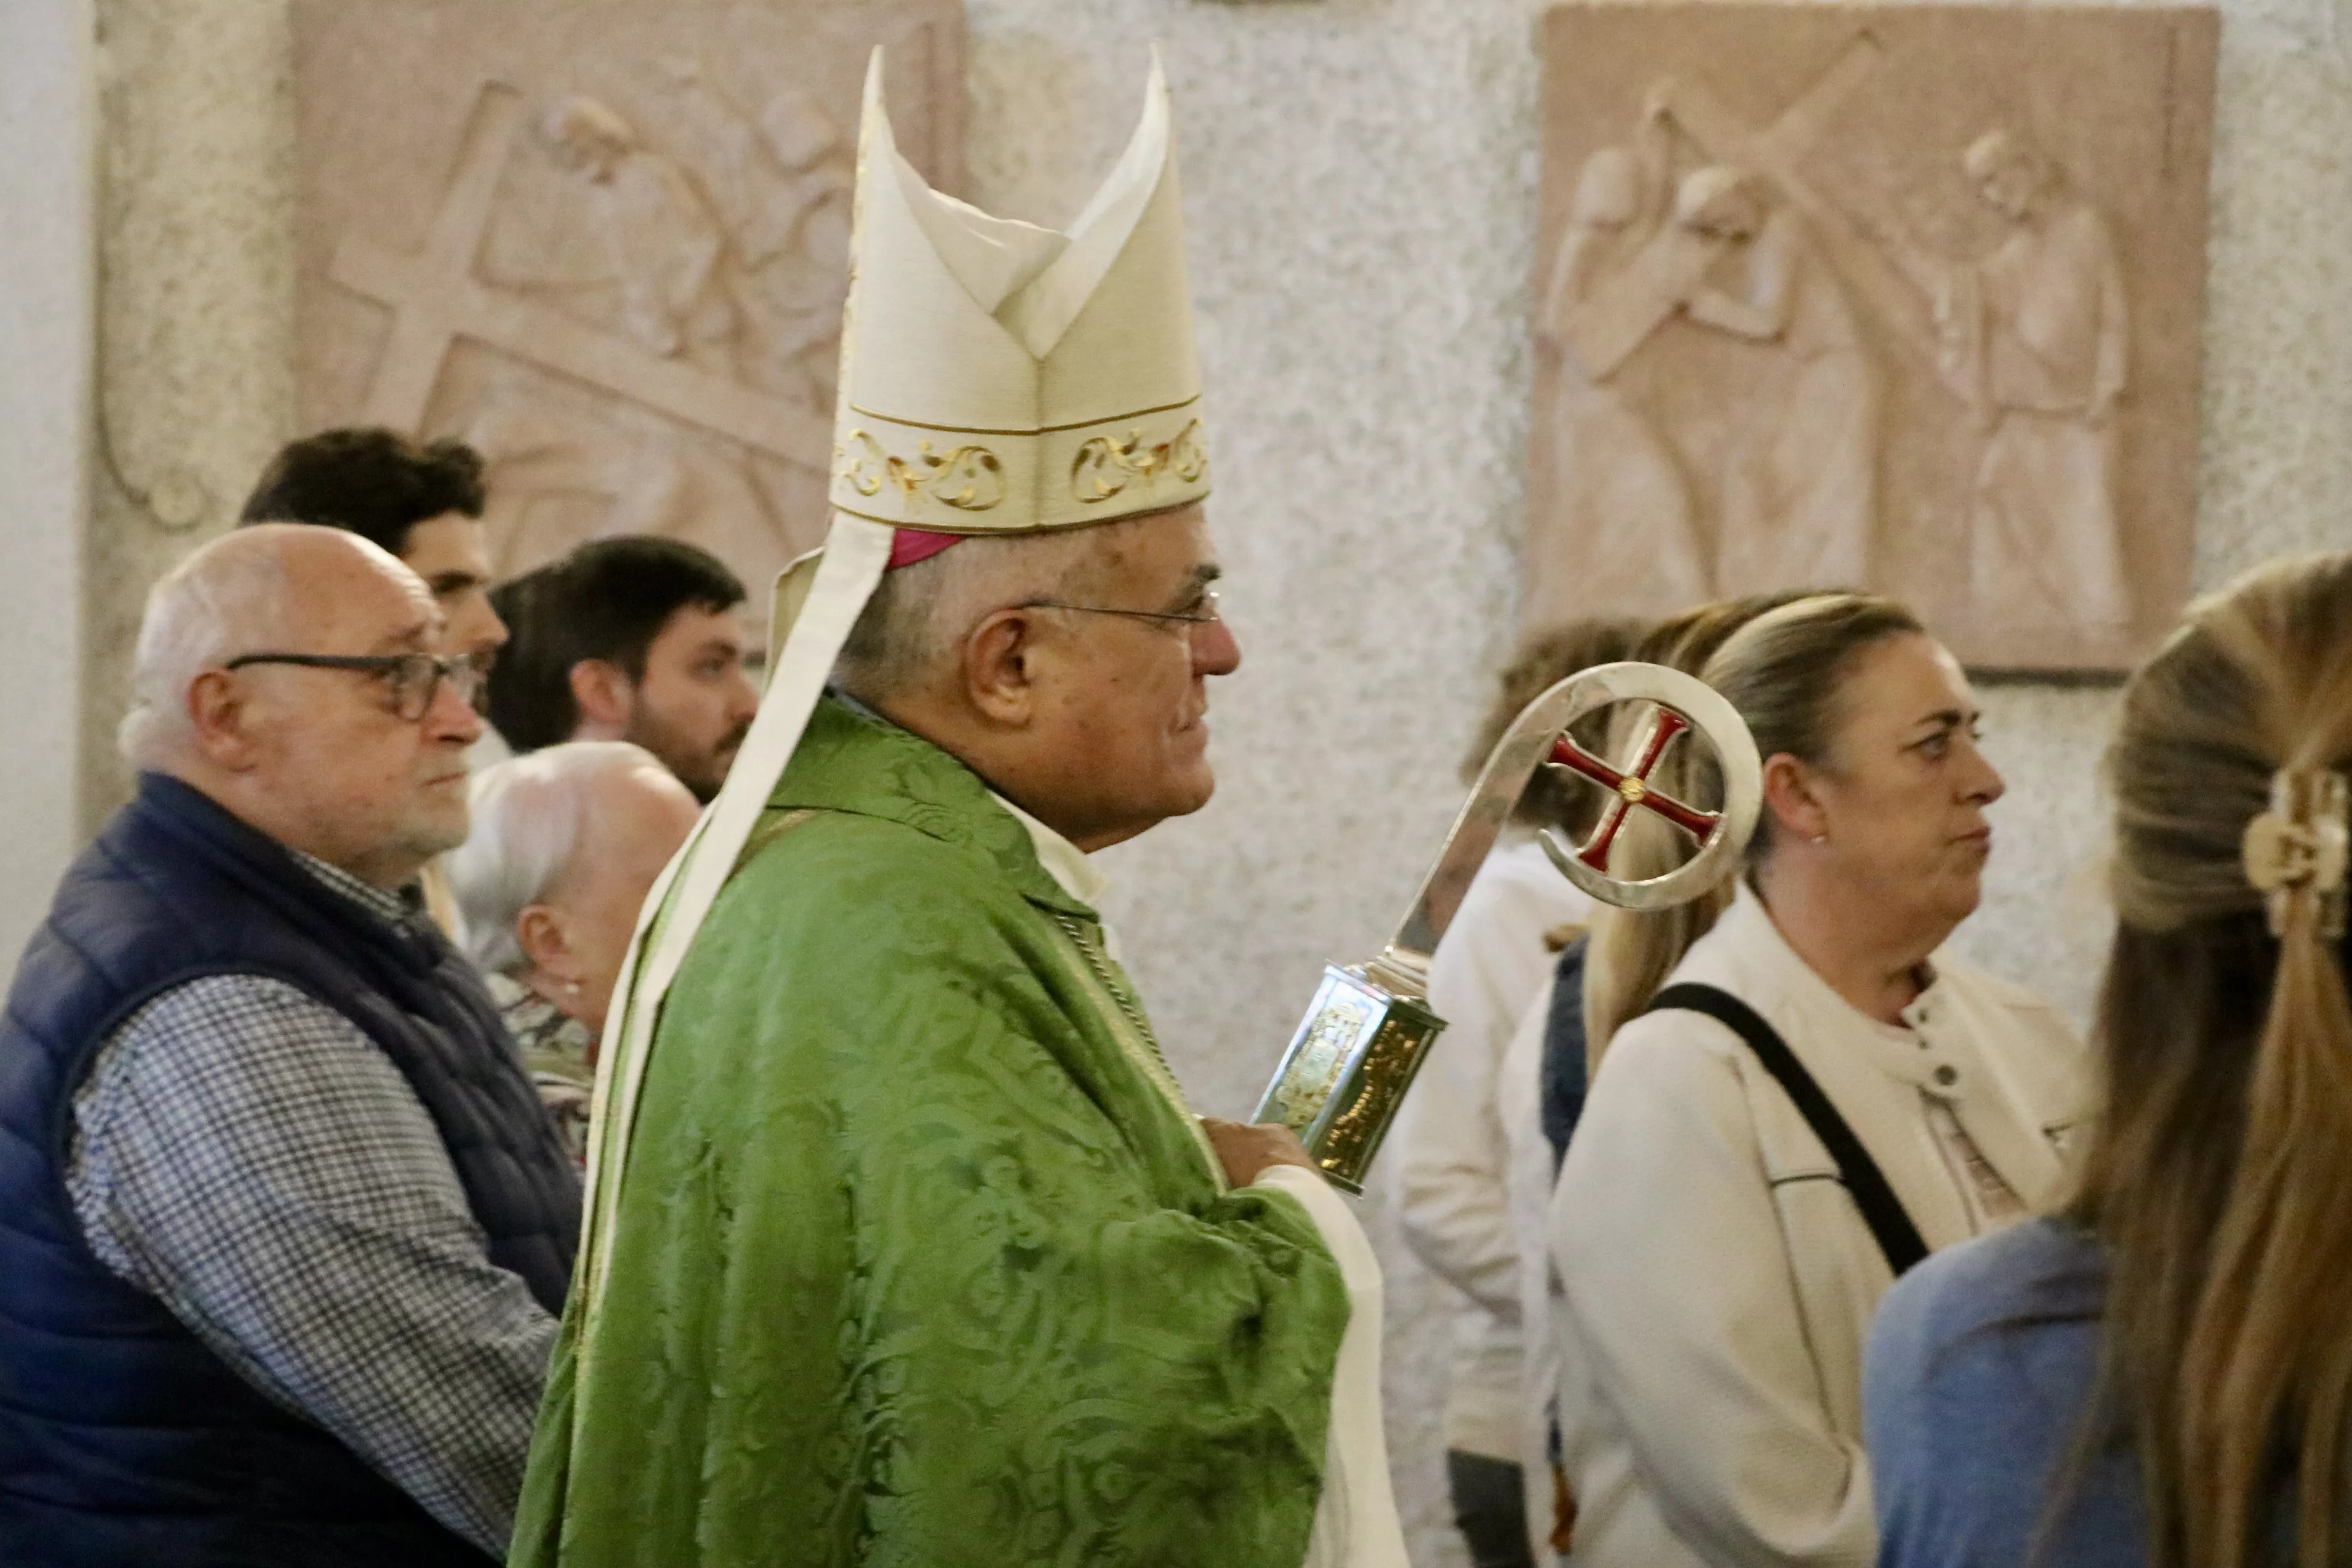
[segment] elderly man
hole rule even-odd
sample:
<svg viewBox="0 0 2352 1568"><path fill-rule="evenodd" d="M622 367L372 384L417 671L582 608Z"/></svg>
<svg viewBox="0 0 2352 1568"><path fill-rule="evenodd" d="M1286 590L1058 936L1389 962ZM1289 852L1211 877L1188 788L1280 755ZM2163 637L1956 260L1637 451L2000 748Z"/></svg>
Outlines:
<svg viewBox="0 0 2352 1568"><path fill-rule="evenodd" d="M557 563L500 585L490 598L517 636L489 681L489 714L505 740L518 753L571 740L630 741L656 755L700 802L715 799L756 712L759 696L746 671L751 638L741 616L745 586L718 557L684 542L643 535L622 535L592 541Z"/></svg>
<svg viewBox="0 0 2352 1568"><path fill-rule="evenodd" d="M576 1161L584 1159L593 1068L608 1007L642 904L665 866L685 842L699 816L696 800L652 753L625 742L580 741L559 744L494 764L475 775L471 792L473 831L446 864L464 920L465 951L485 977L530 1073Z"/></svg>
<svg viewBox="0 0 2352 1568"><path fill-rule="evenodd" d="M16 1565L478 1564L504 1551L530 1426L575 1247L578 1191L572 1169L471 971L404 896L420 866L467 835L465 747L478 735L470 662L443 658L444 621L425 582L381 549L344 531L276 524L237 531L202 548L154 588L140 634L124 751L142 769L138 794L74 864L19 969L0 1031L0 1560Z"/></svg>
<svg viewBox="0 0 2352 1568"><path fill-rule="evenodd" d="M1208 490L1165 89L1155 77L1141 130L1071 236L995 219L932 193L891 146L877 59L867 84L856 261L827 547L778 592L790 631L742 757L656 900L602 1060L591 1225L517 1525L516 1564L1147 1564L1402 1566L1377 1401L1380 1278L1360 1229L1285 1130L1200 1121L1187 1107L1097 911L1104 882L1087 857L1209 799L1205 683L1240 662L1211 588L1219 573L1198 502Z"/></svg>

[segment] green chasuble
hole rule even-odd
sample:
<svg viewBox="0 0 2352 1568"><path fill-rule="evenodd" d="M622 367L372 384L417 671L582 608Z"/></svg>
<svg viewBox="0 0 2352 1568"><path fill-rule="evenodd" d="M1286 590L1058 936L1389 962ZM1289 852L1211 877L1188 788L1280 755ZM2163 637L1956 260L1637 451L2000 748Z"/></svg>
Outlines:
<svg viewBox="0 0 2352 1568"><path fill-rule="evenodd" d="M1335 1360L1350 1310L1339 1270L1302 1205L1278 1192L1227 1189L1089 910L1045 874L1024 828L964 766L919 738L824 700L737 869L699 932L660 1016L612 1227L609 1285L592 1313L586 1278L575 1284L534 1442L510 1562L527 1568L656 1568L748 1564L1003 1568L1029 1564L1298 1568L1306 1554L1323 1470Z"/></svg>

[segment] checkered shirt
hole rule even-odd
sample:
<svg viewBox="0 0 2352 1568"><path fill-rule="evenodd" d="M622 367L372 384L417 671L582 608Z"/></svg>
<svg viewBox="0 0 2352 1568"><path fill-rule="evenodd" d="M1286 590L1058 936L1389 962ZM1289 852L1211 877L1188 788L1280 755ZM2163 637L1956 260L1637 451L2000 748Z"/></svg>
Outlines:
<svg viewBox="0 0 2352 1568"><path fill-rule="evenodd" d="M458 1178L429 1115L392 1061L349 1019L289 984L255 975L203 977L163 992L137 1010L102 1046L76 1099L67 1185L85 1236L105 1268L154 1297L251 1385L291 1412L326 1429L453 1531L503 1559L556 1325L519 1277L493 1266ZM304 856L312 875L388 921L414 918L401 899Z"/></svg>

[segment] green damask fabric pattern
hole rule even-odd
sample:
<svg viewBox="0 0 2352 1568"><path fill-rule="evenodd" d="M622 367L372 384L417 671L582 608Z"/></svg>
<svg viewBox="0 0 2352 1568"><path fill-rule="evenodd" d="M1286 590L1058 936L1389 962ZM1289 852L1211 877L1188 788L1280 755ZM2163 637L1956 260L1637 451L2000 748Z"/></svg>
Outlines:
<svg viewBox="0 0 2352 1568"><path fill-rule="evenodd" d="M1098 945L1099 924L1042 870L1024 831L960 763L917 737L826 700L771 800L772 812L814 811L746 858L698 934L658 1026L610 1243L613 1272L581 1375L584 1291L574 1289L539 1423L509 1562L523 1568L1134 1565L1296 1568L1304 1559L1321 1480L1333 1369L1349 1310L1340 1273L1300 1205L1277 1193L1223 1190L1192 1130L1139 1062L1061 920Z"/></svg>

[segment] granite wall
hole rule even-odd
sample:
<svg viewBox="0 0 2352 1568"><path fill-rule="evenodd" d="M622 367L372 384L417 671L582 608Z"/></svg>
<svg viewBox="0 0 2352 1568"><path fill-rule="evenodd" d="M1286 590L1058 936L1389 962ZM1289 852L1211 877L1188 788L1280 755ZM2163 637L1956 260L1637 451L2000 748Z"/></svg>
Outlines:
<svg viewBox="0 0 2352 1568"><path fill-rule="evenodd" d="M1130 129L1149 41L1160 39L1176 94L1219 481L1213 513L1230 572L1225 602L1248 660L1214 699L1222 791L1207 811L1112 853L1113 911L1180 1072L1204 1110L1245 1112L1326 961L1369 955L1391 924L1460 798L1454 768L1514 624L1527 418L1538 0L971 0L973 197L989 209L1049 222L1067 219ZM273 444L290 434L291 121L283 0L100 0L100 426L84 551L80 799L85 829L121 796L110 738L142 586L165 563L220 526ZM2352 254L2351 19L2324 0L2231 0L2223 6L2198 565L2205 585L2276 552L2352 542L2334 502L2351 490ZM1987 905L1960 939L1978 961L2083 1008L2102 948L2095 763L2112 707L2112 690L2018 683L1986 692L1990 749L2009 777ZM1365 1207L1390 1268L1390 1436L1418 1562L1459 1563L1444 1516L1436 1434L1446 1300L1401 1248L1379 1195ZM12 512L0 558L0 668L54 637L64 608L5 580L20 530L68 541L77 521L64 489ZM0 356L0 388L74 373L69 341ZM12 763L7 796L62 787L54 747L36 769ZM7 918L20 921L47 894L38 877L0 889ZM17 7L74 13L70 0L14 0Z"/></svg>
<svg viewBox="0 0 2352 1568"><path fill-rule="evenodd" d="M0 953L8 966L31 933L79 837L79 744L83 724L80 679L81 519L85 512L93 293L89 161L93 130L89 6L75 0L46 0L38 5L0 6L0 682L7 693L8 744L0 750Z"/></svg>

